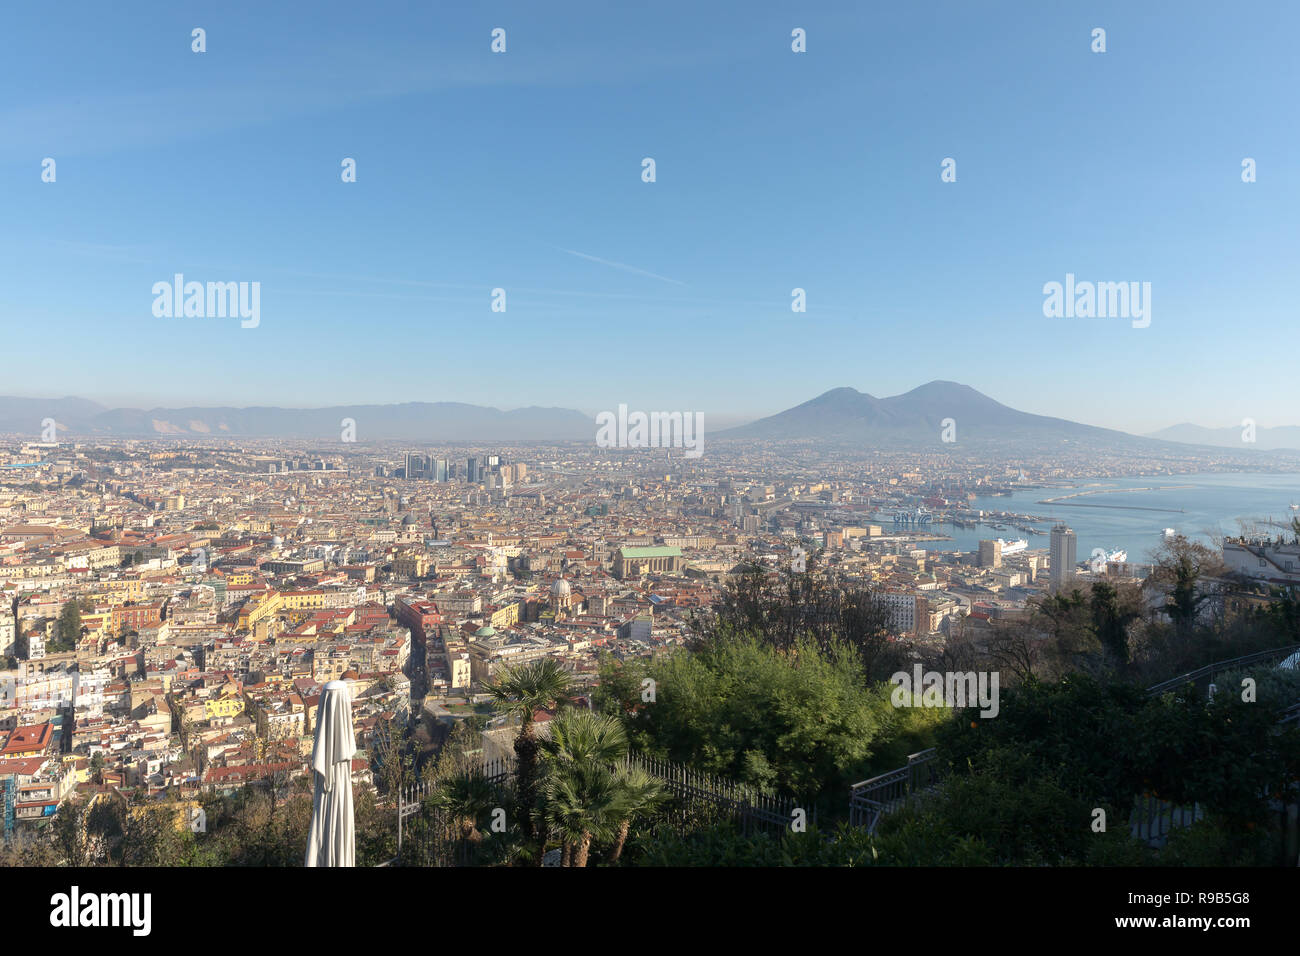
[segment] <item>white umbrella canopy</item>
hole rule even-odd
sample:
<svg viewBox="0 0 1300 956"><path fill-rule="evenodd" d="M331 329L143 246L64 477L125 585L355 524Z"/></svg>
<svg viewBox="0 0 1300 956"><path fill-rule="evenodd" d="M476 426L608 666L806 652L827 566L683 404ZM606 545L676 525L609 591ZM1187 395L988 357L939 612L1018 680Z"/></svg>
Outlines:
<svg viewBox="0 0 1300 956"><path fill-rule="evenodd" d="M352 696L345 681L331 681L324 686L317 713L317 721L311 761L314 783L314 802L305 863L307 867L355 867L355 841L351 762L356 750L350 706Z"/></svg>

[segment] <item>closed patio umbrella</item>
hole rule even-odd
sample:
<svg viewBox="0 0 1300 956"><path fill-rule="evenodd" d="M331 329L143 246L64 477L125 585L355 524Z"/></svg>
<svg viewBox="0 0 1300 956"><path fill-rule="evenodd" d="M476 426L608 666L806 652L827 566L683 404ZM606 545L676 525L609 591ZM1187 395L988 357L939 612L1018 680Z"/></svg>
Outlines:
<svg viewBox="0 0 1300 956"><path fill-rule="evenodd" d="M305 863L306 867L355 867L355 840L353 798L351 780L351 762L356 750L350 707L351 693L345 681L331 681L324 686L319 706L311 762L314 785L314 802Z"/></svg>

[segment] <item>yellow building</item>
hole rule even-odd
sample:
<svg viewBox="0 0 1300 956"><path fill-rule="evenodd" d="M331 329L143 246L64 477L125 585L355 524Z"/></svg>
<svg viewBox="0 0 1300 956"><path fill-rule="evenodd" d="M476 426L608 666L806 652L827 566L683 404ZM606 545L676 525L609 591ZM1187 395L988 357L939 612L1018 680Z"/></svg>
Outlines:
<svg viewBox="0 0 1300 956"><path fill-rule="evenodd" d="M81 756L69 754L62 757L61 762L65 768L72 768L77 785L87 784L91 782L92 775L89 760Z"/></svg>
<svg viewBox="0 0 1300 956"><path fill-rule="evenodd" d="M250 630L260 623L273 616L283 605L283 596L278 592L268 592L251 597L240 610L237 621L237 628L243 630Z"/></svg>
<svg viewBox="0 0 1300 956"><path fill-rule="evenodd" d="M127 601L139 602L143 597L143 581L137 578L99 582L91 596L92 600L96 603L104 603L121 604Z"/></svg>
<svg viewBox="0 0 1300 956"><path fill-rule="evenodd" d="M499 630L519 622L522 606L520 602L515 602L503 606L491 613L489 619L491 626Z"/></svg>
<svg viewBox="0 0 1300 956"><path fill-rule="evenodd" d="M143 583L140 579L131 579L115 580L99 582L96 586L96 593L103 593L119 603L124 600L140 600L144 596Z"/></svg>
<svg viewBox="0 0 1300 956"><path fill-rule="evenodd" d="M289 610L317 610L324 608L324 591L284 591L279 594L282 607Z"/></svg>
<svg viewBox="0 0 1300 956"><path fill-rule="evenodd" d="M417 578L427 576L430 566L430 561L426 554L414 551L405 551L396 555L392 562L393 573L399 576Z"/></svg>
<svg viewBox="0 0 1300 956"><path fill-rule="evenodd" d="M87 629L90 635L97 637L106 635L111 627L112 615L111 611L104 612L83 612L80 619L83 627Z"/></svg>
<svg viewBox="0 0 1300 956"><path fill-rule="evenodd" d="M242 697L232 696L233 697L212 698L205 700L203 704L205 718L210 719L217 717L233 717L242 714L245 709L245 702Z"/></svg>

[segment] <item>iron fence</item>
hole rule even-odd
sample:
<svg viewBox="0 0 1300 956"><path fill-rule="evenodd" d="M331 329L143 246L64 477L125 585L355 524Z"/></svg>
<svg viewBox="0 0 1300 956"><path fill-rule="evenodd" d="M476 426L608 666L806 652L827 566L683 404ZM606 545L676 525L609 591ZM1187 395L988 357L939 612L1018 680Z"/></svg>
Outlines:
<svg viewBox="0 0 1300 956"><path fill-rule="evenodd" d="M657 823L682 831L726 821L734 822L745 835L761 832L777 833L792 828L797 822L816 824L817 806L807 806L794 797L766 794L739 782L698 771L688 766L634 753L624 758L627 767L638 768L659 780L671 796L668 804L658 818Z"/></svg>
<svg viewBox="0 0 1300 956"><path fill-rule="evenodd" d="M1153 697L1175 689L1191 682L1203 691L1207 691L1209 685L1218 674L1254 664L1266 663L1275 664L1300 651L1300 644L1262 651L1252 654L1217 662L1159 683L1148 688L1147 693Z"/></svg>
<svg viewBox="0 0 1300 956"><path fill-rule="evenodd" d="M474 857L476 835L471 821L456 818L441 808L432 805L431 800L437 789L436 782L424 781L401 789L396 798L397 820L397 856L385 865L400 866L446 866L465 865ZM506 757L496 757L472 768L489 785L502 789L514 775L514 759Z"/></svg>
<svg viewBox="0 0 1300 956"><path fill-rule="evenodd" d="M816 824L817 807L803 805L795 797L766 794L742 783L695 770L688 766L632 752L621 761L625 767L639 769L661 782L668 797L654 817L650 829L668 828L681 834L723 822L734 822L745 835L781 832L795 828L798 823ZM471 821L457 818L432 802L438 784L427 781L403 788L397 801L397 856L381 866L460 866L473 861L481 841ZM505 786L514 774L514 760L499 758L481 765L483 780L499 787Z"/></svg>
<svg viewBox="0 0 1300 956"><path fill-rule="evenodd" d="M942 774L935 747L908 756L906 766L851 785L849 799L850 826L867 828L868 833L873 833L883 815L900 810L936 787Z"/></svg>

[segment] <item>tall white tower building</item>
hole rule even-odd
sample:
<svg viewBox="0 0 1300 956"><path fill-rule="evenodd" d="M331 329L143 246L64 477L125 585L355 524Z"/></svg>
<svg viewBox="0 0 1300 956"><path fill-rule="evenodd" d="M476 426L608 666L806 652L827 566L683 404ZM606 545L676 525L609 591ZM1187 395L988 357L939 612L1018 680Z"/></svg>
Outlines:
<svg viewBox="0 0 1300 956"><path fill-rule="evenodd" d="M1077 558L1077 539L1075 533L1067 525L1059 524L1052 528L1050 543L1050 591L1057 594L1064 585L1071 581L1074 575Z"/></svg>

